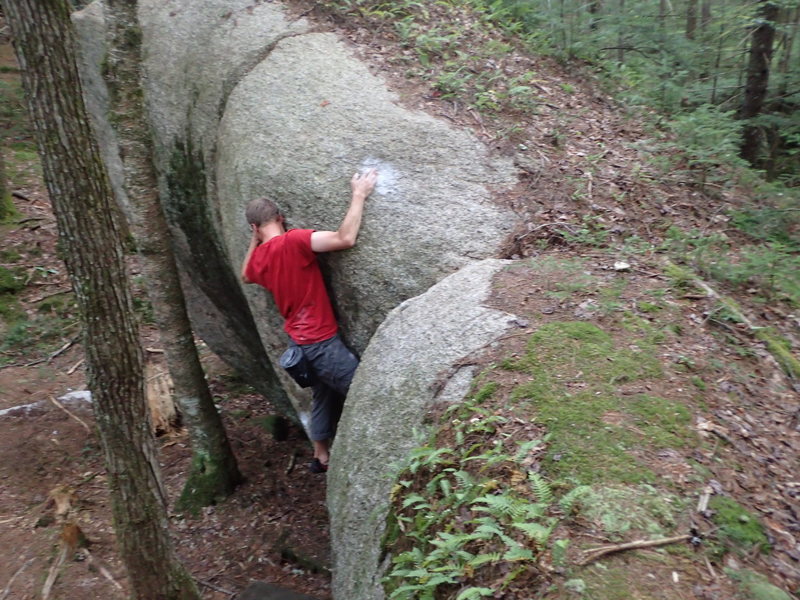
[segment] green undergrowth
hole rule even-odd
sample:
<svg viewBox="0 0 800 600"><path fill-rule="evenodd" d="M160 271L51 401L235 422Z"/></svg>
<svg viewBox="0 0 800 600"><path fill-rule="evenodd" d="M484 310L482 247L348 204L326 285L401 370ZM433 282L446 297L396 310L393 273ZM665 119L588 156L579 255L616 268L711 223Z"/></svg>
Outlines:
<svg viewBox="0 0 800 600"><path fill-rule="evenodd" d="M383 581L390 599L421 600L446 597L467 600L493 596L498 590L511 594L518 589L530 589L540 576L537 561L548 548L557 556L564 556L568 541L551 539L559 519L570 512L582 488L557 495L543 476L526 468L529 457L542 449L544 441L537 437L520 436L510 417L484 405L497 390L490 382L462 404L451 405L441 417L446 425L426 444L417 448L411 453L392 493L393 510L389 514L384 547L392 551L392 565Z"/></svg>
<svg viewBox="0 0 800 600"><path fill-rule="evenodd" d="M634 484L655 481L655 475L636 455L636 450L647 446L650 450L681 449L693 444L695 439L689 428L691 417L685 405L648 393L619 393L620 385L662 378L662 368L657 353L662 334L641 320L630 320L627 324L631 335L624 345L596 325L586 322L556 322L542 326L530 337L526 355L504 363L503 368L527 373L531 379L513 390L511 397L524 410L530 410L551 435L545 466L554 478L570 478L586 484L602 481Z"/></svg>
<svg viewBox="0 0 800 600"><path fill-rule="evenodd" d="M0 267L0 364L10 364L26 359L36 359L54 351L72 336L77 335L79 330L76 305L71 293L55 294L43 298L26 309L20 299L20 295L33 280L45 280L53 273L43 268L27 268L21 266ZM14 249L5 249L2 258L10 264L20 261L21 257Z"/></svg>
<svg viewBox="0 0 800 600"><path fill-rule="evenodd" d="M716 536L718 553L733 551L742 556L753 553L766 552L770 551L770 545L763 525L758 518L730 497L722 496L714 496L709 503L709 507L713 512L712 520L717 528Z"/></svg>

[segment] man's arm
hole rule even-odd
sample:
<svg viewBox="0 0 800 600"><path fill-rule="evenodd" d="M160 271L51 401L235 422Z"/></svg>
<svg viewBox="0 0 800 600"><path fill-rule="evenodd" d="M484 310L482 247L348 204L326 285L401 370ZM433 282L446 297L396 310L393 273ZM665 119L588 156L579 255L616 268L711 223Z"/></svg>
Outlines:
<svg viewBox="0 0 800 600"><path fill-rule="evenodd" d="M254 283L247 278L246 273L247 267L252 256L253 252L260 242L260 239L257 226L251 223L251 229L252 233L248 249L247 251L241 267L241 281L246 284Z"/></svg>
<svg viewBox="0 0 800 600"><path fill-rule="evenodd" d="M343 220L337 231L316 231L311 234L311 249L315 252L326 252L347 249L354 246L360 229L364 205L366 199L374 189L377 178L377 170L373 169L362 175L357 173L351 179L352 196L351 203Z"/></svg>

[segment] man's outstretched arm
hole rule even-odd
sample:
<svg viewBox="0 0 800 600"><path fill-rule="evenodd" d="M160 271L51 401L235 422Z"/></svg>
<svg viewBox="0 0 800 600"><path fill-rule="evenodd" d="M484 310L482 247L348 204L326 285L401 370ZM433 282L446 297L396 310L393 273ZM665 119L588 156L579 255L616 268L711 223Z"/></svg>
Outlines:
<svg viewBox="0 0 800 600"><path fill-rule="evenodd" d="M327 252L346 249L354 246L360 229L364 205L366 199L374 189L378 174L377 170L373 169L363 174L355 174L351 180L352 196L351 203L343 220L337 231L316 231L311 234L311 247L314 252Z"/></svg>
<svg viewBox="0 0 800 600"><path fill-rule="evenodd" d="M243 283L247 284L254 283L247 278L246 273L247 267L252 256L253 252L260 242L260 239L257 226L251 224L251 238L248 249L244 258L241 268L241 279Z"/></svg>

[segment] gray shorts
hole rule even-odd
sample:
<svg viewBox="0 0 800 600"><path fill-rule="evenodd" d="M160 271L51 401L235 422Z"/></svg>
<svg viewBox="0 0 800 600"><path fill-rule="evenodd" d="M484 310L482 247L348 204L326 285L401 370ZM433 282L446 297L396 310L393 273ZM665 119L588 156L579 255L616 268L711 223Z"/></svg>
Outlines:
<svg viewBox="0 0 800 600"><path fill-rule="evenodd" d="M338 334L326 340L312 344L300 345L319 382L312 387L313 397L309 436L314 441L330 439L334 437L338 421L342 411L344 400L359 362L354 353L348 349Z"/></svg>

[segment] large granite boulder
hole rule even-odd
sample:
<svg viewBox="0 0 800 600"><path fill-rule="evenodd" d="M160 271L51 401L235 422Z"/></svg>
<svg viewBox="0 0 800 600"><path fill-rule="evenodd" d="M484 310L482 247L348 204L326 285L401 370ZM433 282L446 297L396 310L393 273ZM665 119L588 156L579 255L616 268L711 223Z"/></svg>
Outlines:
<svg viewBox="0 0 800 600"><path fill-rule="evenodd" d="M268 195L279 204L293 226L335 230L344 215L349 199L349 179L354 171L375 166L381 171L377 189L369 200L357 248L321 257L346 339L359 352L391 309L472 261L494 256L515 222L515 215L494 202L491 194L515 184L516 172L510 160L496 158L470 133L428 115L402 107L398 99L336 35L310 32L305 20L291 20L280 3L253 3L237 0L209 0L205 2L141 0L139 7L145 51L146 89L164 205L174 235L194 325L208 345L280 404L285 389L297 413L304 416L308 399L273 366L287 342L271 300L261 288L240 286L236 275L250 235L242 211L252 197ZM78 19L86 57L87 80L100 127L104 130L100 70L102 59L101 13L95 5L83 11ZM113 164L113 135L103 139Z"/></svg>
<svg viewBox="0 0 800 600"><path fill-rule="evenodd" d="M423 429L423 418L434 402L457 402L465 398L475 374L472 366L458 366L462 359L487 347L509 330L519 326L516 316L483 306L489 293L493 276L511 261L485 260L471 265L446 278L420 296L406 301L391 312L372 338L353 382L339 427L328 478L328 503L334 552L333 589L335 598L351 600L383 600L384 594L380 580L386 565L381 562L383 540L391 490L396 482L391 468L419 442L414 433Z"/></svg>

